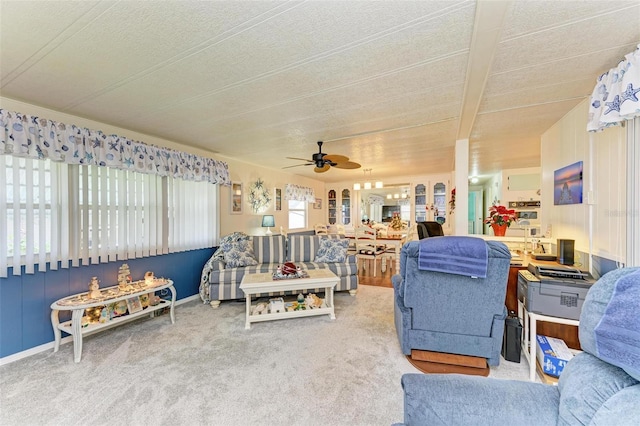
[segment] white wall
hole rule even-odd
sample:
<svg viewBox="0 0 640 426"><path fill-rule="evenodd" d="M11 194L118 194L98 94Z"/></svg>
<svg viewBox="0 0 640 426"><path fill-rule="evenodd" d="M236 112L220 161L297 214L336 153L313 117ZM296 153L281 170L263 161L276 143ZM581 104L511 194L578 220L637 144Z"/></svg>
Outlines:
<svg viewBox="0 0 640 426"><path fill-rule="evenodd" d="M624 129L620 127L609 128L600 133L592 134L592 144L586 128L589 101L585 100L542 135L541 142L542 188L542 227L544 231L549 223L552 227L552 238L574 239L576 243L576 250L588 253L591 242L592 254L616 261L624 262L626 239L625 219L626 187L626 135ZM554 206L553 201L553 187L554 171L579 161L583 161L584 191L582 204Z"/></svg>
<svg viewBox="0 0 640 426"><path fill-rule="evenodd" d="M538 182L535 189L525 190L515 190L509 186L509 176L526 175L538 175L542 172L540 167L530 167L532 168L509 169L502 170L502 180L503 184L502 187L501 204L508 206L508 202L515 201L535 201L540 200L540 196L538 192L540 189L540 182Z"/></svg>
<svg viewBox="0 0 640 426"><path fill-rule="evenodd" d="M266 230L261 227L262 214L274 214L276 227L271 230L278 234L281 226L288 232L288 210L285 198L285 184L289 183L313 188L316 197L322 199L322 209L314 209L312 204L308 204L307 226L306 230L311 230L316 223L327 223L326 216L326 201L325 186L323 182L281 171L267 168L231 159L219 158L229 164L230 175L233 182L239 181L243 183L243 215L230 215L230 187L222 187L220 193L221 235L225 235L234 231L243 231L250 235L263 235ZM270 190L272 201L266 211L259 213L252 212L248 200L248 189L251 183L255 182L259 177ZM282 193L282 210L275 212L275 188L280 188Z"/></svg>
<svg viewBox="0 0 640 426"><path fill-rule="evenodd" d="M324 191L324 182L299 176L289 173L239 161L204 150L187 146L168 140L118 127L22 102L7 98L0 97L0 107L7 110L41 117L70 124L103 131L108 134L115 134L146 143L183 151L228 162L231 180L243 183L244 195L243 215L230 215L230 187L220 187L220 235L222 236L234 231L242 231L251 235L259 235L264 233L265 229L261 227L262 214L274 214L276 226L272 231L279 232L280 226L287 230L288 226L288 218L287 203L284 199L284 187L287 182L314 188L317 197L321 198ZM255 182L258 178L262 179L270 190L273 198L276 187L282 189L282 211L274 212L274 199L266 212L260 213L252 212L248 203L248 189L251 183ZM318 222L326 222L326 197L324 197L322 210L315 210L310 203L308 209L308 229L312 229L314 224Z"/></svg>

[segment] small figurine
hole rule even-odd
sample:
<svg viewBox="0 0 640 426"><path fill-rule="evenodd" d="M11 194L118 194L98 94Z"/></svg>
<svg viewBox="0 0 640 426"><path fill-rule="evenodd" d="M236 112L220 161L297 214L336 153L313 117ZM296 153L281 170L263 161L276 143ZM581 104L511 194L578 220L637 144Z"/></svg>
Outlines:
<svg viewBox="0 0 640 426"><path fill-rule="evenodd" d="M99 282L97 278L98 277L92 277L92 278L89 285L89 292L88 297L92 299L95 298L99 298L101 297L101 293L99 290Z"/></svg>
<svg viewBox="0 0 640 426"><path fill-rule="evenodd" d="M144 276L145 284L147 285L151 285L153 284L155 280L154 273L150 271L147 271Z"/></svg>
<svg viewBox="0 0 640 426"><path fill-rule="evenodd" d="M131 280L131 275L130 270L128 264L123 264L118 271L118 287L120 291L127 291L130 287L129 283Z"/></svg>
<svg viewBox="0 0 640 426"><path fill-rule="evenodd" d="M107 306L106 306L102 308L101 313L99 318L99 322L101 323L105 323L109 321L110 319L110 315L109 310Z"/></svg>

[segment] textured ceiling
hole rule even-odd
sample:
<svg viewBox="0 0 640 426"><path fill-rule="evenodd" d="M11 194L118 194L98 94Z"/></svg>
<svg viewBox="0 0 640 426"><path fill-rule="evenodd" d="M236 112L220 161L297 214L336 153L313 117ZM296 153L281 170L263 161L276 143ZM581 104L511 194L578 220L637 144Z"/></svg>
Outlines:
<svg viewBox="0 0 640 426"><path fill-rule="evenodd" d="M323 152L346 155L380 178L452 171L455 139L470 138L470 174L484 176L506 168L539 166L540 135L592 92L596 77L613 66L640 42L640 3L636 1L331 1L126 1L0 1L0 95L163 138L276 169L301 163L284 157L312 158L318 140L325 141ZM333 169L320 175L303 166L286 170L329 181L361 178L362 170Z"/></svg>

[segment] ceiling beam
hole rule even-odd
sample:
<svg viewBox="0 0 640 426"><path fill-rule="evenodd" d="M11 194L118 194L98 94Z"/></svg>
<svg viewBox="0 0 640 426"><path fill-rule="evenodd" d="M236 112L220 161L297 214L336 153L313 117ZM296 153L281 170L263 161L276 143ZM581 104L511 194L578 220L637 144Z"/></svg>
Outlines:
<svg viewBox="0 0 640 426"><path fill-rule="evenodd" d="M472 37L469 54L459 126L456 140L469 139L486 85L502 31L505 17L513 1L499 1L479 0L477 4Z"/></svg>

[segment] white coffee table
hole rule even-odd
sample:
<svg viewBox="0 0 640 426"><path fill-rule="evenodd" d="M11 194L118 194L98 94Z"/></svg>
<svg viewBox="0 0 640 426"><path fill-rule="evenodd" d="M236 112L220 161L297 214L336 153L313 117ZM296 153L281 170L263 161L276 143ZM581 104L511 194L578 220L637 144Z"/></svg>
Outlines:
<svg viewBox="0 0 640 426"><path fill-rule="evenodd" d="M246 298L246 316L245 329L250 329L251 322L258 322L290 318L323 315L329 315L330 319L335 319L334 303L333 292L340 279L328 269L307 270L309 277L307 278L274 280L272 273L261 273L247 274L243 277L240 288L245 294ZM271 313L251 314L251 299L253 295L264 293L275 293L287 291L308 290L317 288L324 288L325 292L325 302L323 307L296 311Z"/></svg>

